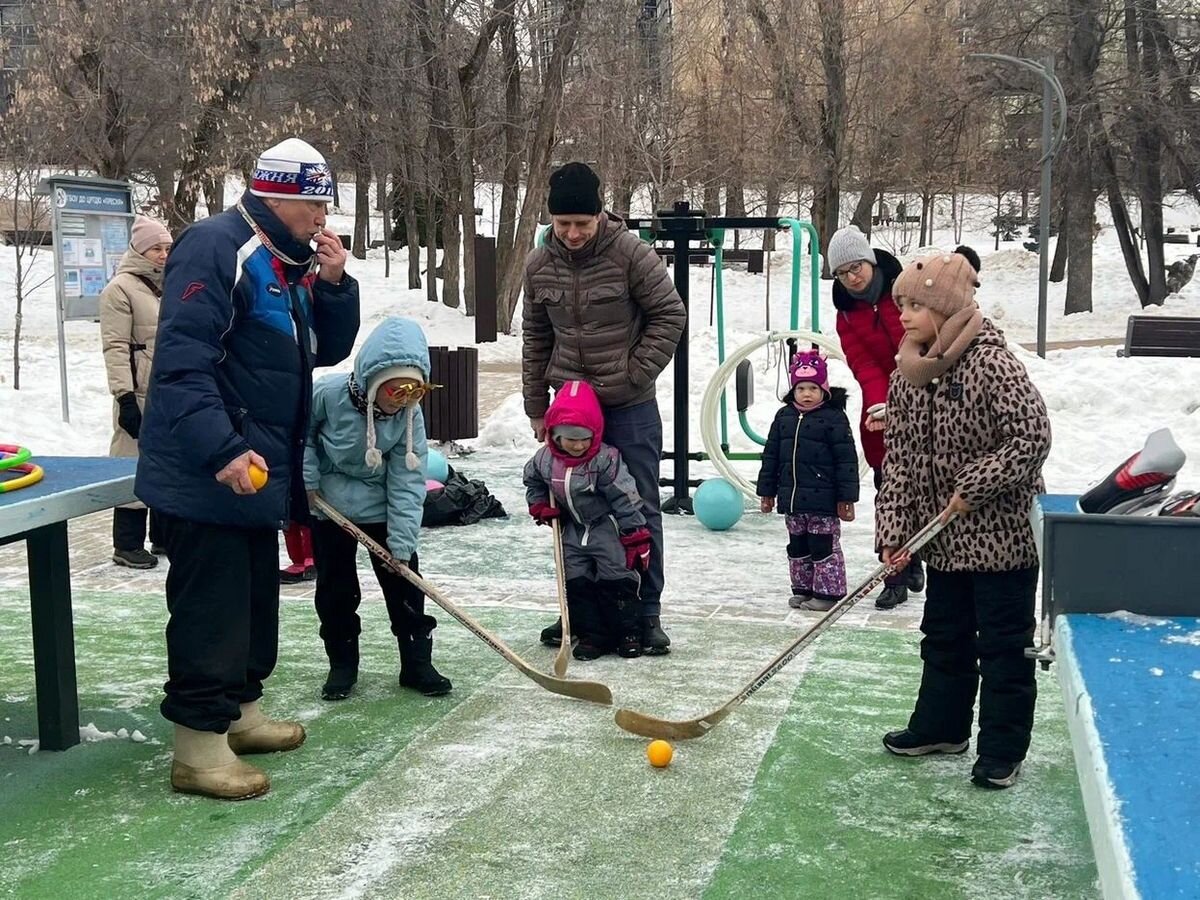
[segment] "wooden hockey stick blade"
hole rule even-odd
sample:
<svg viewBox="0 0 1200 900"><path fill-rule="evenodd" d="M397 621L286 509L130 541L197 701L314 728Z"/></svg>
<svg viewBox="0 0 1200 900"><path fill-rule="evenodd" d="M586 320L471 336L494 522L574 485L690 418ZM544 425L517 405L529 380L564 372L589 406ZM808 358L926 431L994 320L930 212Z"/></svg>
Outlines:
<svg viewBox="0 0 1200 900"><path fill-rule="evenodd" d="M419 575L395 559L391 554L318 494L315 499L315 507L353 536L389 568L419 588L446 612L483 641L523 674L548 691L558 694L603 705L612 705L612 693L608 686L599 682L558 678L535 669L513 651L503 642L443 595L439 590Z"/></svg>
<svg viewBox="0 0 1200 900"><path fill-rule="evenodd" d="M561 624L561 639L559 649L553 663L553 673L560 678L566 674L571 652L571 630L565 583L565 567L560 523L557 517L552 521L554 558L556 573L556 582ZM556 507L553 491L550 496L550 506Z"/></svg>
<svg viewBox="0 0 1200 900"><path fill-rule="evenodd" d="M650 738L689 739L703 736L757 691L801 652L880 583L893 570L890 565L882 564L861 584L832 608L819 620L761 670L730 700L720 707L705 715L688 720L668 720L623 708L617 710L614 717L618 726L627 731ZM914 552L939 533L951 521L942 522L939 516L929 523L903 547L901 551Z"/></svg>

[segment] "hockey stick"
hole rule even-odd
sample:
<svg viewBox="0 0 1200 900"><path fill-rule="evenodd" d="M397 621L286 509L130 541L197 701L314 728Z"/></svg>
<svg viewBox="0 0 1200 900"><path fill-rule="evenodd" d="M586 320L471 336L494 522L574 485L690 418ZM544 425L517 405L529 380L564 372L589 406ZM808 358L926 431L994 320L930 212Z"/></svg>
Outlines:
<svg viewBox="0 0 1200 900"><path fill-rule="evenodd" d="M788 647L770 662L728 702L708 714L692 719L675 721L663 719L623 708L616 710L615 720L619 727L633 733L653 738L687 739L701 737L756 692L804 649L894 571L891 564L881 564L866 580L833 607ZM938 516L923 528L900 550L912 554L940 532L951 520L944 522Z"/></svg>
<svg viewBox="0 0 1200 900"><path fill-rule="evenodd" d="M569 614L566 594L565 569L560 520L557 516L552 520L553 542L557 589L562 632L559 650L553 662L553 673L560 678L564 676L568 668L571 646L571 634ZM549 496L551 508L557 508L553 490Z"/></svg>
<svg viewBox="0 0 1200 900"><path fill-rule="evenodd" d="M319 494L313 500L316 508L353 536L390 569L420 589L445 611L499 654L523 674L545 689L554 693L604 705L612 705L612 695L608 685L592 681L564 679L543 673L531 666L499 639L474 620L465 612L441 594L439 590L398 560L332 506Z"/></svg>

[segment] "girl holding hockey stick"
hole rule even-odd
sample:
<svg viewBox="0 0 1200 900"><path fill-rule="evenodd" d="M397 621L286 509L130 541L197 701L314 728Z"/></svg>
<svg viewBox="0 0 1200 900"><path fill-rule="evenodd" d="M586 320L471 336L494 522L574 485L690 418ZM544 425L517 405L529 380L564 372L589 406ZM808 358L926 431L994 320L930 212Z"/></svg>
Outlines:
<svg viewBox="0 0 1200 900"><path fill-rule="evenodd" d="M957 520L922 549L928 572L921 641L923 672L915 708L905 729L890 732L882 739L887 750L901 756L965 752L969 745L976 692L980 698L978 753L971 780L982 787L1003 788L1015 783L1029 745L1036 697L1035 662L1024 653L1033 644L1037 556L1029 514L1033 496L1044 490L1041 469L1051 446L1050 424L1043 399L997 329L983 317L974 299L979 275L963 253L923 258L900 274L893 287L905 332L889 387L883 484L877 505L877 545L884 562L903 562L896 551L930 517L955 515Z"/></svg>
<svg viewBox="0 0 1200 900"><path fill-rule="evenodd" d="M792 590L791 607L826 612L846 594L846 567L840 544L840 521L852 521L859 494L858 462L851 427L845 411L846 391L829 386L826 359L816 350L797 352L789 369L790 390L769 431L756 486L763 513L776 509L785 516L789 539L787 549Z"/></svg>
<svg viewBox="0 0 1200 900"><path fill-rule="evenodd" d="M567 381L557 393L545 416L546 442L527 463L523 472L530 514L538 524L548 524L557 517L562 524L562 539L569 618L580 639L572 654L578 660L592 660L616 650L621 657L637 657L642 653L641 634L640 574L648 568L652 539L641 510L643 502L618 450L602 442L604 422L600 404L591 386L583 381ZM550 504L551 492L557 502Z"/></svg>
<svg viewBox="0 0 1200 900"><path fill-rule="evenodd" d="M425 497L426 438L419 400L434 386L428 383L430 364L426 338L415 321L389 317L368 336L356 358L352 375L326 375L315 384L304 467L305 488L311 493L318 491L329 503L414 572L418 572L417 544ZM357 572L357 541L341 527L318 514L311 525L317 574L315 603L330 670L321 694L326 701L348 698L358 677L361 592ZM432 633L438 621L424 613L425 595L373 556L372 564L383 594L402 663L398 683L428 696L445 695L452 685L431 663Z"/></svg>

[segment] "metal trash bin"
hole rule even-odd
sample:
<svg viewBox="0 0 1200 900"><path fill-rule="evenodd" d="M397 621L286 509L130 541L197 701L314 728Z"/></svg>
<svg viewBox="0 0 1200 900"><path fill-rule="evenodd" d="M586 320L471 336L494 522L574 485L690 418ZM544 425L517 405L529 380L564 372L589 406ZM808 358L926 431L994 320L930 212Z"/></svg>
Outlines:
<svg viewBox="0 0 1200 900"><path fill-rule="evenodd" d="M478 350L472 346L452 350L447 347L430 347L431 382L443 386L427 394L421 404L424 417L427 437L431 441L446 441L478 437Z"/></svg>

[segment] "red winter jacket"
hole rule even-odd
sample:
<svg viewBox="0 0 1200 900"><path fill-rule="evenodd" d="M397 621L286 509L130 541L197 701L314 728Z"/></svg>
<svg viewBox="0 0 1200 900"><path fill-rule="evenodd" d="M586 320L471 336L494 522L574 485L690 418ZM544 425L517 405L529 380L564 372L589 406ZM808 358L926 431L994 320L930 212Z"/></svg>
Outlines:
<svg viewBox="0 0 1200 900"><path fill-rule="evenodd" d="M840 281L835 281L832 299L837 310L836 329L846 360L862 391L862 414L860 420L860 436L865 458L872 468L880 469L884 455L883 431L872 432L865 430L866 411L875 404L886 403L889 377L896 366L895 357L904 334L891 291L892 285L902 268L898 260L886 251L876 249L875 254L877 259L876 268L883 273L884 288L876 305L853 298Z"/></svg>

